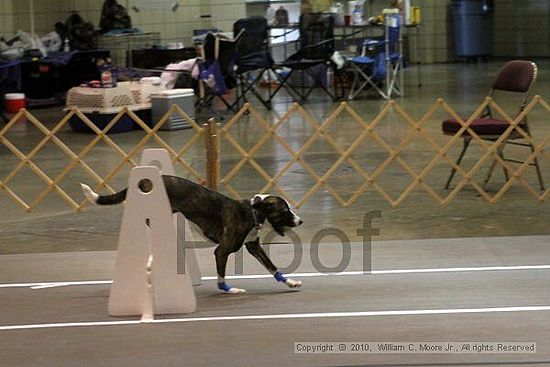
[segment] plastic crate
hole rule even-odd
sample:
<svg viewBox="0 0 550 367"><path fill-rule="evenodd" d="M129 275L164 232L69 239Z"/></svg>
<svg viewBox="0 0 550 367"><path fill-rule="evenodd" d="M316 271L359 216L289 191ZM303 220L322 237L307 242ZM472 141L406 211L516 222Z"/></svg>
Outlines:
<svg viewBox="0 0 550 367"><path fill-rule="evenodd" d="M105 128L108 124L116 115L116 113L106 113L97 112L93 113L83 113L88 118L100 129ZM130 131L134 129L134 122L129 116L125 115L107 132L110 133L120 133ZM79 132L88 133L92 133L93 131L90 127L83 122L79 117L75 115L69 119L69 124L74 131Z"/></svg>
<svg viewBox="0 0 550 367"><path fill-rule="evenodd" d="M153 92L163 90L162 86L149 83L140 83L122 82L113 88L99 88L79 87L71 88L67 95L65 111L69 111L74 108L77 108L89 118L98 128L103 129L116 115L121 109L125 107L134 112L147 124L151 126L151 107L150 96ZM109 133L117 133L129 131L134 128L135 122L128 116L123 116L109 131ZM74 116L68 121L74 131L83 132L91 132L93 131L76 116Z"/></svg>

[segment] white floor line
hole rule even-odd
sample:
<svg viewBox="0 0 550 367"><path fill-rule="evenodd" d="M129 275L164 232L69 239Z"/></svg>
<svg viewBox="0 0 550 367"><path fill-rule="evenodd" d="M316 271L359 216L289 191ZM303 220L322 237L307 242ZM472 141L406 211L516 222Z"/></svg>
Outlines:
<svg viewBox="0 0 550 367"><path fill-rule="evenodd" d="M526 266L507 266L485 267L466 267L444 268L408 269L383 270L361 271L351 271L336 273L320 273L316 272L306 273L296 273L288 274L289 277L310 277L333 276L371 275L381 275L404 274L427 273L461 272L497 271L515 271L538 270L550 270L550 265L528 265ZM263 274L261 275L232 275L226 276L226 279L251 279L270 278L273 276ZM202 277L202 280L216 280L218 277Z"/></svg>
<svg viewBox="0 0 550 367"><path fill-rule="evenodd" d="M41 283L30 286L31 289L43 289L57 287L75 285L94 285L107 284L111 284L114 282L111 280L106 280L102 281L89 281L61 282Z"/></svg>
<svg viewBox="0 0 550 367"><path fill-rule="evenodd" d="M464 272L501 271L521 271L544 270L550 270L550 265L539 265L502 266L484 267L464 267L442 268L397 269L391 270L372 270L371 272L365 271L349 271L337 273L322 273L316 272L287 274L287 276L299 278L305 277L342 276L374 275L411 274L433 273ZM93 280L91 281L67 281L51 282L19 283L10 283L0 284L0 288L22 288L41 289L67 286L92 285L111 284L113 280ZM254 275L228 275L225 279L259 279L272 278L271 274L258 274ZM217 280L217 276L203 276L202 280L206 281Z"/></svg>
<svg viewBox="0 0 550 367"><path fill-rule="evenodd" d="M518 306L514 307L471 308L465 309L440 309L408 310L380 311L346 312L309 313L297 314L278 314L256 315L230 316L200 317L165 319L157 319L144 322L137 320L129 320L86 322L56 323L13 325L0 326L0 331L39 329L82 327L133 325L144 323L162 324L171 323L194 322L223 321L269 320L299 319L316 318L339 318L362 317L398 316L431 315L466 314L494 313L515 312L531 312L550 311L550 306Z"/></svg>

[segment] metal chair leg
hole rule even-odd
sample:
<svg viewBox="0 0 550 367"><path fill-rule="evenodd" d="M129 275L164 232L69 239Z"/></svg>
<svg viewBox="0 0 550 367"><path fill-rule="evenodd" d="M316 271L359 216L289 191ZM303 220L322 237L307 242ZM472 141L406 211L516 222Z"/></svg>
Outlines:
<svg viewBox="0 0 550 367"><path fill-rule="evenodd" d="M365 88L369 86L377 92L378 92L381 97L385 99L389 98L384 90L385 86L381 88L377 84L362 68L352 63L352 65L354 72L354 78L349 97L349 99L355 98L361 91L365 90ZM363 81L359 80L362 77Z"/></svg>
<svg viewBox="0 0 550 367"><path fill-rule="evenodd" d="M505 159L503 154L504 146L504 145L503 145L497 150L500 157L504 162ZM508 171L504 165L503 168L503 172L507 183L508 180L509 182L510 177Z"/></svg>
<svg viewBox="0 0 550 367"><path fill-rule="evenodd" d="M493 159L491 166L488 171L485 179L482 186L482 189L485 190L487 185L491 178L497 163L497 159ZM504 147L504 143L501 147L497 148L497 154L502 158L500 159L504 160L503 151ZM509 180L508 175L508 173L504 167L503 166L503 170L507 181Z"/></svg>
<svg viewBox="0 0 550 367"><path fill-rule="evenodd" d="M330 87L327 82L327 86L323 85L323 81L321 77L313 72L311 69L306 69L306 74L310 76L313 79L314 83L312 87L308 89L307 93L305 98L306 98L310 95L314 88L318 86L319 87L334 101L338 100L337 99L336 95L329 89ZM333 78L334 76L335 75L333 70Z"/></svg>
<svg viewBox="0 0 550 367"><path fill-rule="evenodd" d="M456 165L459 166L471 141L471 138L464 138L463 147L463 148L456 162ZM453 178L456 172L456 168L454 166L451 170L450 176L449 177L444 188L448 189Z"/></svg>
<svg viewBox="0 0 550 367"><path fill-rule="evenodd" d="M268 98L266 101L264 98L256 89L257 82L260 82L265 72L272 70L270 69L262 69L255 78L250 82L246 73L239 73L239 83L241 87L238 99L243 101L243 103L247 103L248 101L246 94L250 92L262 103L267 110L271 110L271 101L273 97L271 90L271 86L268 84Z"/></svg>
<svg viewBox="0 0 550 367"><path fill-rule="evenodd" d="M543 183L542 172L539 163L538 159L535 155L534 162L534 164L536 171L540 187L541 191L545 191L544 182ZM529 147L530 147L532 154L535 150L534 147L532 143L529 143Z"/></svg>
<svg viewBox="0 0 550 367"><path fill-rule="evenodd" d="M352 100L355 96L358 93L354 93L356 83L358 83L358 73L356 69L354 68L353 70L354 74L353 81L352 79L352 84L350 88L350 93L349 91L348 99Z"/></svg>
<svg viewBox="0 0 550 367"><path fill-rule="evenodd" d="M493 161L485 179L483 183L482 188L484 190L486 190L486 187L490 179L495 168L497 163L496 159L493 159Z"/></svg>

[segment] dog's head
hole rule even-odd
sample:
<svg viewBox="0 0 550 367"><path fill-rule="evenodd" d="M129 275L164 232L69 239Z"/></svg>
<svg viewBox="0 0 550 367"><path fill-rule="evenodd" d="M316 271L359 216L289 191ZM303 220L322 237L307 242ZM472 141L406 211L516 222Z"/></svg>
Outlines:
<svg viewBox="0 0 550 367"><path fill-rule="evenodd" d="M261 195L257 194L251 200L251 205L257 210L264 215L273 228L279 235L284 236L284 227L296 227L302 224L304 222L291 210L287 201L279 196L269 195Z"/></svg>

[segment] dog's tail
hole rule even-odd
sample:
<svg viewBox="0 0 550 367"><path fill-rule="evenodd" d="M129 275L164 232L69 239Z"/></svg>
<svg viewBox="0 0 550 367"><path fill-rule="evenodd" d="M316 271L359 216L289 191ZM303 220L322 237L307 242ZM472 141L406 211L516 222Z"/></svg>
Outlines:
<svg viewBox="0 0 550 367"><path fill-rule="evenodd" d="M95 204L102 205L111 205L118 204L124 201L126 197L127 193L127 188L121 191L110 195L100 195L93 191L88 185L81 183L81 187L86 198L91 202Z"/></svg>

